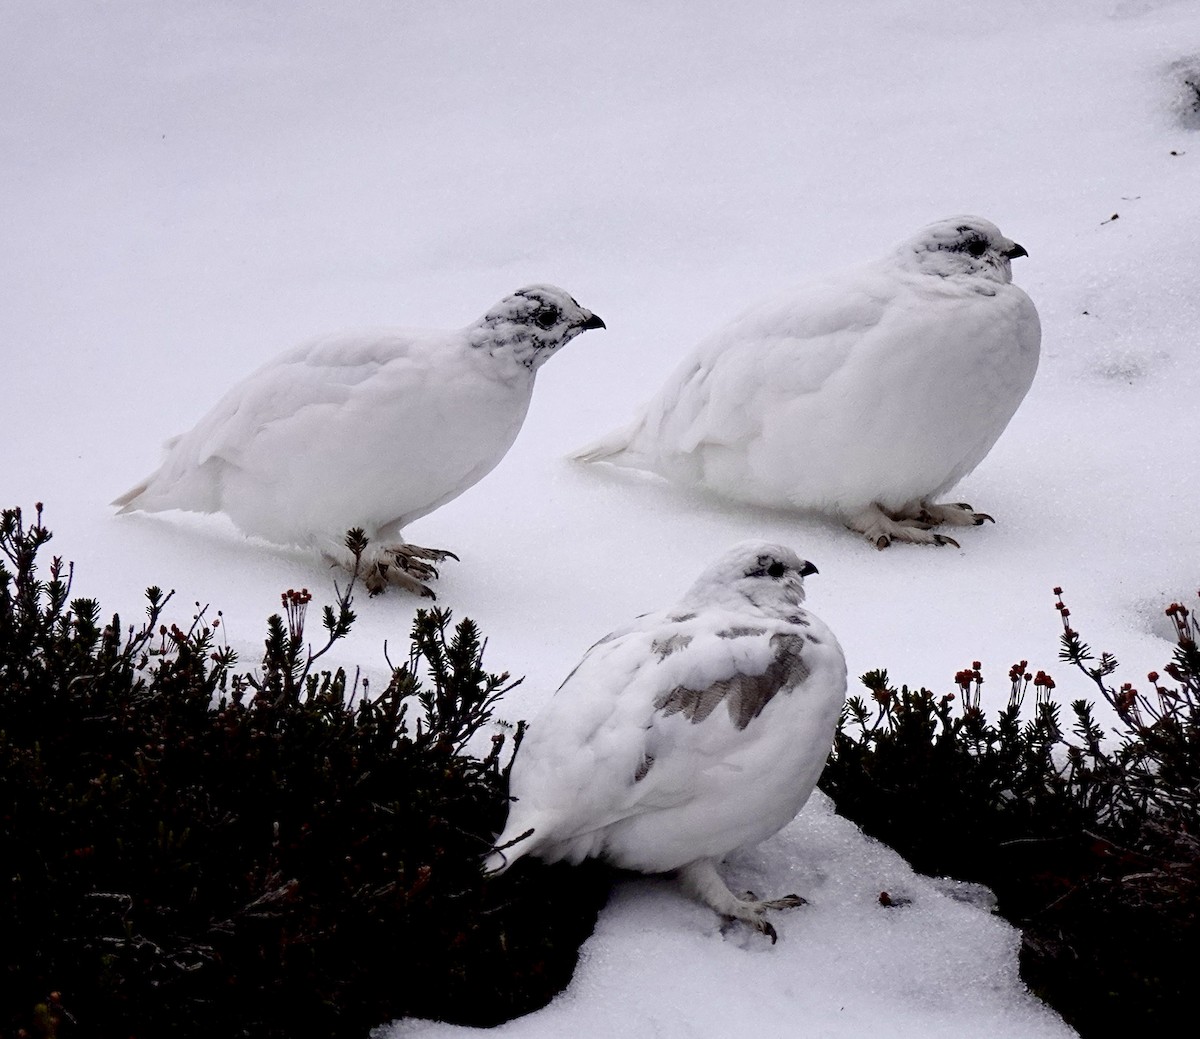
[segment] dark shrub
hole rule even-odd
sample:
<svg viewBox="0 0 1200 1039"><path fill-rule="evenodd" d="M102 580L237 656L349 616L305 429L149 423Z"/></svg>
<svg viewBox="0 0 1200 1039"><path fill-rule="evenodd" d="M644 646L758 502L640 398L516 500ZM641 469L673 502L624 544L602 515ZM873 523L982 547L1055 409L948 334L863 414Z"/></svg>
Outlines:
<svg viewBox="0 0 1200 1039"><path fill-rule="evenodd" d="M1063 629L1061 658L1084 673L1116 711L1122 728L1107 740L1086 699L1073 701L1071 733L1064 733L1048 675L1031 675L1024 661L1011 668L1009 703L992 724L980 709L981 676L978 663L956 675L958 693L936 697L927 690L894 689L885 671L862 676L873 702L850 698L821 785L833 798L839 811L908 858L919 871L987 884L996 892L1000 912L1023 929L1022 972L1026 982L1086 1037L1106 1037L1156 1026L1170 1031L1190 1014L1190 987L1200 935L1197 918L1200 884L1200 662L1195 618L1179 603L1167 607L1178 637L1173 661L1164 668L1170 682L1151 672L1152 694L1107 684L1118 663L1109 653L1097 659L1070 624L1070 612L1055 589Z"/></svg>
<svg viewBox="0 0 1200 1039"><path fill-rule="evenodd" d="M452 628L447 610L417 611L408 655L379 694L341 671L318 671L314 662L351 627L353 582L323 614L326 644L314 654L304 641L308 592L285 592L282 615L271 616L260 674L237 673L235 655L223 644L221 618L198 608L186 630L163 621L171 596L148 588L145 622L125 629L117 615L104 624L96 601L70 598L72 568L53 558L46 579L38 577L38 553L50 539L38 507L35 524L26 527L18 509L4 511L0 525L0 778L0 1033L61 1036L365 1036L371 1026L408 1015L486 1026L538 1008L565 985L608 889L603 871L548 868L536 862L492 884L480 875L481 858L507 812L506 740L497 734L481 757L471 751L499 698L516 683L482 668L483 641L469 618ZM362 552L361 532L352 532L346 544Z"/></svg>

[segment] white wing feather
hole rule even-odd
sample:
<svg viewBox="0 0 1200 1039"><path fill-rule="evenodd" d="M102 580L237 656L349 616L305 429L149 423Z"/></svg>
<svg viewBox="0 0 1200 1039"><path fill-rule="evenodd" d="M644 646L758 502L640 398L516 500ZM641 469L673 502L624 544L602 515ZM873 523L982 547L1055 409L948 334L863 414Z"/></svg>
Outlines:
<svg viewBox="0 0 1200 1039"><path fill-rule="evenodd" d="M637 626L595 645L559 690L550 709L531 728L517 759L514 786L520 793L498 847L532 828L532 836L490 861L493 870L523 854L574 861L599 855L627 868L656 872L671 870L704 855L723 855L736 846L757 842L787 823L806 800L826 755L846 684L844 662L836 641L819 620L799 610L804 626L759 617L748 627L745 612L711 610L679 622L666 612L645 618ZM769 695L754 683L782 660L780 637L805 640L803 668ZM711 690L714 702L701 707L702 719L664 704L674 693L677 702L698 702ZM741 696L762 698L759 711L742 727L735 712Z"/></svg>

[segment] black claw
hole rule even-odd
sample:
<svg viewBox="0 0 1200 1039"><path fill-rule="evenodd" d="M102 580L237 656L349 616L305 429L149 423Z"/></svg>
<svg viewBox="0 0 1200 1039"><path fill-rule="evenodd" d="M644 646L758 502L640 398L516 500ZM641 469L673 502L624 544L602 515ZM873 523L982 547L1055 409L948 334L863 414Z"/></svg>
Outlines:
<svg viewBox="0 0 1200 1039"><path fill-rule="evenodd" d="M981 525L985 522L990 522L995 523L994 519L991 515L982 513L977 513L975 519L975 525Z"/></svg>
<svg viewBox="0 0 1200 1039"><path fill-rule="evenodd" d="M874 543L875 547L879 550L887 549L891 543L890 535L884 534L878 537Z"/></svg>
<svg viewBox="0 0 1200 1039"><path fill-rule="evenodd" d="M440 576L440 572L434 565L408 557L397 557L397 565L406 572L418 580L437 580Z"/></svg>
<svg viewBox="0 0 1200 1039"><path fill-rule="evenodd" d="M397 551L397 556L406 556L411 559L420 559L441 562L448 558L460 561L456 554L448 550L428 548L408 544Z"/></svg>
<svg viewBox="0 0 1200 1039"><path fill-rule="evenodd" d="M770 938L772 945L776 944L778 935L773 925L768 921L762 921L760 927L763 934Z"/></svg>
<svg viewBox="0 0 1200 1039"><path fill-rule="evenodd" d="M939 534L934 536L936 537L934 543L939 547L947 545L950 545L956 548L960 548L959 543L952 538Z"/></svg>

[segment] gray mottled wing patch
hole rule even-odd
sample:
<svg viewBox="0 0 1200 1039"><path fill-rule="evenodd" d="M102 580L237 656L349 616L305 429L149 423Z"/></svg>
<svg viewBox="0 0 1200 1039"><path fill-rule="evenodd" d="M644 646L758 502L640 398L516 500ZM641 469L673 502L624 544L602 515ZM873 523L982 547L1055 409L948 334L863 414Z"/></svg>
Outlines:
<svg viewBox="0 0 1200 1039"><path fill-rule="evenodd" d="M635 771L634 778L635 783L643 780L649 772L654 763L655 759L653 755L645 754L642 760Z"/></svg>
<svg viewBox="0 0 1200 1039"><path fill-rule="evenodd" d="M745 729L779 691L795 687L809 675L810 671L800 655L806 641L802 636L778 633L769 640L775 656L761 675L738 674L714 682L704 689L693 689L683 686L677 687L655 698L655 707L667 716L681 712L693 723L701 723L722 703L726 704L731 719L739 730Z"/></svg>
<svg viewBox="0 0 1200 1039"><path fill-rule="evenodd" d="M677 633L663 639L656 639L652 644L651 649L658 657L660 661L675 652L685 649L693 640L693 636L682 633Z"/></svg>
<svg viewBox="0 0 1200 1039"><path fill-rule="evenodd" d="M717 632L717 637L723 639L734 639L744 637L758 636L766 633L766 629L762 628L745 626L733 627Z"/></svg>

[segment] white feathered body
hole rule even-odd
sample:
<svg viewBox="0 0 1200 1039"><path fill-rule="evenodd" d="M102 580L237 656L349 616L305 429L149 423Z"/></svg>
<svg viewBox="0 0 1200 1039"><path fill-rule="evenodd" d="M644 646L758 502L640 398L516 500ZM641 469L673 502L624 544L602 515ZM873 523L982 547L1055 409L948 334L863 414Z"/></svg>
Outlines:
<svg viewBox="0 0 1200 1039"><path fill-rule="evenodd" d="M517 437L530 402L536 371L517 363L501 363L470 343L464 332L400 332L326 337L302 346L274 360L233 388L192 430L170 442L163 466L125 498L135 499L129 507L152 511L171 509L227 513L241 529L283 544L308 544L325 534L337 540L349 527L360 526L373 538L384 528L400 528L457 496L497 465Z"/></svg>
<svg viewBox="0 0 1200 1039"><path fill-rule="evenodd" d="M594 645L531 727L516 759L510 783L515 802L498 848L532 827L532 836L490 859L489 868L498 870L519 855L532 854L549 861L602 858L618 866L645 872L664 872L765 839L789 823L810 796L829 752L846 688L846 663L835 637L817 617L795 604L781 610L690 604L686 599L674 609L646 616ZM783 687L759 704L751 680L779 667L787 655L789 673L775 672ZM798 657L780 653L782 639Z"/></svg>
<svg viewBox="0 0 1200 1039"><path fill-rule="evenodd" d="M996 442L1030 387L1039 362L1040 329L1037 312L1026 293L1008 281L1007 259L1001 276L935 274L889 258L809 286L752 309L698 345L632 425L580 453L577 457L644 469L739 500L770 506L812 509L847 516L873 503L889 509L942 493L974 469Z"/></svg>

